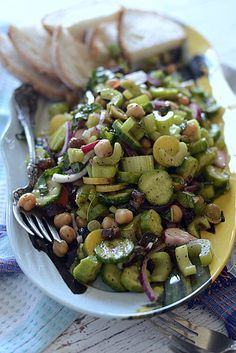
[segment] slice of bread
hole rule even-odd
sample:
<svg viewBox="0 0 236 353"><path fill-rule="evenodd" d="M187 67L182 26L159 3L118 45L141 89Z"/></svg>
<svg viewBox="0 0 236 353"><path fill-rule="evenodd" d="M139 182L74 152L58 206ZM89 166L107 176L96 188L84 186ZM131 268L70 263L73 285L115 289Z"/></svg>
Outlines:
<svg viewBox="0 0 236 353"><path fill-rule="evenodd" d="M57 76L53 68L51 61L50 51L51 45L51 37L44 27L40 26L22 27L18 27L10 25L8 34L15 48L22 59L38 71L46 74L52 77L56 78Z"/></svg>
<svg viewBox="0 0 236 353"><path fill-rule="evenodd" d="M42 23L49 32L53 32L56 27L61 26L68 29L76 38L82 38L84 31L90 28L95 27L100 23L103 23L108 21L117 20L120 14L121 6L113 2L104 1L96 0L85 0L68 8L59 10L54 12L47 15L42 19Z"/></svg>
<svg viewBox="0 0 236 353"><path fill-rule="evenodd" d="M87 47L84 43L81 43L74 38L68 30L61 27L57 27L54 31L52 38L51 55L52 61L56 72L61 81L71 89L76 89L85 86L90 75L94 65L91 59L91 56Z"/></svg>
<svg viewBox="0 0 236 353"><path fill-rule="evenodd" d="M113 46L118 46L118 41L119 37L118 32L118 21L114 22L112 22L99 25L94 31L91 37L90 44L89 43L90 48L93 58L99 62L104 62L110 58L110 47Z"/></svg>
<svg viewBox="0 0 236 353"><path fill-rule="evenodd" d="M61 81L52 79L44 74L38 72L24 61L20 57L7 35L0 34L0 61L6 69L20 80L20 81L31 84L36 91L49 98L54 99L64 99L69 92L67 88L63 85Z"/></svg>
<svg viewBox="0 0 236 353"><path fill-rule="evenodd" d="M138 62L157 54L165 52L178 47L182 45L186 37L186 35L182 26L170 19L162 16L155 12L132 9L124 9L121 15L119 25L119 39L120 45L126 58L132 63Z"/></svg>

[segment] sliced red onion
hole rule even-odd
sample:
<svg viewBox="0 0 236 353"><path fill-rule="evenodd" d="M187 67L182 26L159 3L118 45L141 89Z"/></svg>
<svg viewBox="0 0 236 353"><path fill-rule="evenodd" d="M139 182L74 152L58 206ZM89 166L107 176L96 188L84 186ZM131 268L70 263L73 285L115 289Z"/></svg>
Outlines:
<svg viewBox="0 0 236 353"><path fill-rule="evenodd" d="M198 121L202 120L201 119L201 110L199 106L195 103L190 103L188 107L192 110L193 118L197 120Z"/></svg>
<svg viewBox="0 0 236 353"><path fill-rule="evenodd" d="M145 293L151 302L155 302L157 300L157 296L153 289L152 288L149 281L148 282L147 271L147 265L148 257L146 257L143 262L139 279Z"/></svg>
<svg viewBox="0 0 236 353"><path fill-rule="evenodd" d="M167 246L178 246L186 244L191 240L196 239L194 236L187 232L179 228L167 228L164 233L164 237L165 243Z"/></svg>
<svg viewBox="0 0 236 353"><path fill-rule="evenodd" d="M217 150L217 154L216 158L213 163L216 167L223 169L226 167L227 161L227 156L225 152L226 151L221 150Z"/></svg>
<svg viewBox="0 0 236 353"><path fill-rule="evenodd" d="M145 83L147 80L147 74L142 70L138 70L140 71L136 71L126 75L124 77L125 80L131 80L133 81L138 85Z"/></svg>
<svg viewBox="0 0 236 353"><path fill-rule="evenodd" d="M85 167L81 172L73 174L69 174L69 175L55 173L53 174L52 181L54 181L60 183L69 183L74 182L80 179L85 175L87 174L87 167Z"/></svg>
<svg viewBox="0 0 236 353"><path fill-rule="evenodd" d="M196 182L191 182L193 183L184 187L184 191L190 192L193 193L199 190L201 186L201 184L200 183L195 181Z"/></svg>
<svg viewBox="0 0 236 353"><path fill-rule="evenodd" d="M155 78L150 74L148 74L147 77L147 82L156 87L160 86L161 84L161 82Z"/></svg>
<svg viewBox="0 0 236 353"><path fill-rule="evenodd" d="M101 127L102 127L106 117L107 112L104 110L102 110L100 114L100 117L98 125L97 124L96 128L100 133Z"/></svg>
<svg viewBox="0 0 236 353"><path fill-rule="evenodd" d="M152 248L153 246L153 242L149 242L145 248L145 251L149 252Z"/></svg>
<svg viewBox="0 0 236 353"><path fill-rule="evenodd" d="M62 149L58 152L56 156L58 157L63 155L67 150L70 138L71 138L71 121L70 123L69 121L65 123L65 127L66 129L65 134L65 138L64 143Z"/></svg>

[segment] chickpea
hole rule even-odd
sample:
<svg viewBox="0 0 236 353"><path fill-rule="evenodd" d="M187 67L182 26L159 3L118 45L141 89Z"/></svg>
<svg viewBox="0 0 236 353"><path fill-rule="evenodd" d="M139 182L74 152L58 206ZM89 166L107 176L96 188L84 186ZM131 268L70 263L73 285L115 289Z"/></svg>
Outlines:
<svg viewBox="0 0 236 353"><path fill-rule="evenodd" d="M140 119L145 115L145 113L141 105L140 105L136 103L132 103L127 106L127 112L126 112L128 116L131 116L135 118Z"/></svg>
<svg viewBox="0 0 236 353"><path fill-rule="evenodd" d="M171 214L172 222L177 223L179 223L181 220L183 216L183 213L180 207L176 205L172 205L171 208Z"/></svg>
<svg viewBox="0 0 236 353"><path fill-rule="evenodd" d="M76 223L79 228L83 228L87 226L87 222L88 223L86 219L84 219L79 216L77 216L76 219Z"/></svg>
<svg viewBox="0 0 236 353"><path fill-rule="evenodd" d="M104 218L102 224L102 228L105 229L118 227L118 225L116 221L115 222L114 218L108 216Z"/></svg>
<svg viewBox="0 0 236 353"><path fill-rule="evenodd" d="M133 219L133 212L127 209L117 209L115 213L115 221L119 224L126 224L130 223Z"/></svg>
<svg viewBox="0 0 236 353"><path fill-rule="evenodd" d="M179 104L185 105L185 106L189 105L190 102L188 97L185 96L180 93L179 95L178 93L178 100Z"/></svg>
<svg viewBox="0 0 236 353"><path fill-rule="evenodd" d="M216 204L212 203L210 205L209 203L206 207L205 213L206 215L209 219L211 223L217 224L221 222L221 211L220 209Z"/></svg>
<svg viewBox="0 0 236 353"><path fill-rule="evenodd" d="M67 243L71 243L72 241L76 239L76 233L74 229L72 227L67 225L63 225L60 229L59 233L61 238L67 242Z"/></svg>
<svg viewBox="0 0 236 353"><path fill-rule="evenodd" d="M101 158L110 156L112 154L113 150L112 146L109 140L105 139L101 139L96 145L94 149L95 154L99 157Z"/></svg>
<svg viewBox="0 0 236 353"><path fill-rule="evenodd" d="M67 212L66 212L59 214L54 217L54 224L57 229L60 229L62 226L71 224L72 220L72 219L71 215Z"/></svg>
<svg viewBox="0 0 236 353"><path fill-rule="evenodd" d="M36 205L36 196L32 193L27 193L23 195L19 198L18 204L20 208L21 206L25 211L29 211L33 209Z"/></svg>
<svg viewBox="0 0 236 353"><path fill-rule="evenodd" d="M63 240L61 241L57 241L56 239L53 243L53 252L56 256L61 257L65 256L67 253L69 249L67 242Z"/></svg>
<svg viewBox="0 0 236 353"><path fill-rule="evenodd" d="M174 64L169 64L166 68L166 70L167 74L171 74L175 72L177 69L176 65Z"/></svg>

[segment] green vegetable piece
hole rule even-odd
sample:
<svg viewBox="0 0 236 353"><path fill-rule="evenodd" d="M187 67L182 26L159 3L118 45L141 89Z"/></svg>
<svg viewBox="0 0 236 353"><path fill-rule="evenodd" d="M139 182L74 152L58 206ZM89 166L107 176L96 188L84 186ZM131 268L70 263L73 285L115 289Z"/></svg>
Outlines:
<svg viewBox="0 0 236 353"><path fill-rule="evenodd" d="M141 214L141 218L140 225L142 233L147 233L149 232L154 234L158 237L160 237L162 234L163 228L161 222L161 218L159 214L154 210L152 209L145 211Z"/></svg>
<svg viewBox="0 0 236 353"><path fill-rule="evenodd" d="M58 172L60 170L57 166L53 168L47 170L41 175L36 183L32 192L35 195L36 199L36 205L39 207L43 207L55 202L58 200L61 194L62 190L62 185L52 180L52 178L53 174Z"/></svg>
<svg viewBox="0 0 236 353"><path fill-rule="evenodd" d="M215 198L215 193L214 186L210 184L211 185L204 185L200 191L200 195L206 200L210 200Z"/></svg>
<svg viewBox="0 0 236 353"><path fill-rule="evenodd" d="M212 163L215 159L217 155L217 149L216 147L212 147L210 148L209 148L205 151L201 153L195 155L195 158L197 158L199 163L198 168L198 172L202 170L203 168Z"/></svg>
<svg viewBox="0 0 236 353"><path fill-rule="evenodd" d="M130 129L130 133L139 141L144 137L145 131L141 125L140 124L136 122L136 124Z"/></svg>
<svg viewBox="0 0 236 353"><path fill-rule="evenodd" d="M98 200L103 203L110 206L114 205L114 206L122 204L124 204L130 200L131 194L133 190L132 188L128 188L119 192L99 193L97 194Z"/></svg>
<svg viewBox="0 0 236 353"><path fill-rule="evenodd" d="M119 163L120 160L123 155L123 150L120 144L121 143L116 142L114 145L114 147L112 155L108 157L104 157L102 158L95 156L93 159L93 163L103 166L104 165L113 166Z"/></svg>
<svg viewBox="0 0 236 353"><path fill-rule="evenodd" d="M110 88L103 88L100 93L102 98L110 101L108 104L109 105L114 105L118 107L122 105L123 101L123 97L121 93L117 90Z"/></svg>
<svg viewBox="0 0 236 353"><path fill-rule="evenodd" d="M151 135L155 132L157 132L156 119L154 115L155 114L150 114L146 116L144 116L141 120L141 124L143 127L145 131L146 136L150 138L151 138ZM158 133L158 138L160 135L160 133Z"/></svg>
<svg viewBox="0 0 236 353"><path fill-rule="evenodd" d="M182 274L186 277L192 275L196 273L196 266L192 264L189 258L188 253L188 249L186 244L175 248L175 254L178 267Z"/></svg>
<svg viewBox="0 0 236 353"><path fill-rule="evenodd" d="M172 180L170 176L166 171L157 169L156 170L143 173L139 180L138 186L141 191L145 193L146 199L153 205L158 205L160 206L166 204L171 198L173 194L173 189Z"/></svg>
<svg viewBox="0 0 236 353"><path fill-rule="evenodd" d="M98 204L96 205L91 205L91 207L89 207L88 212L87 218L88 222L93 221L91 220L96 220L97 218L105 216L107 213L108 215L108 210L106 206L102 204Z"/></svg>
<svg viewBox="0 0 236 353"><path fill-rule="evenodd" d="M212 137L215 143L221 136L221 129L219 125L217 124L211 124L211 126L209 132L210 137Z"/></svg>
<svg viewBox="0 0 236 353"><path fill-rule="evenodd" d="M150 101L149 97L145 94L143 94L130 100L129 103L135 103L140 105L143 106L150 102Z"/></svg>
<svg viewBox="0 0 236 353"><path fill-rule="evenodd" d="M142 156L138 156L126 157L121 159L121 165L123 170L127 172L140 173L140 174L145 171L155 170L154 169L154 159L152 155L146 155Z"/></svg>
<svg viewBox="0 0 236 353"><path fill-rule="evenodd" d="M121 278L122 270L121 270L114 264L104 264L102 268L101 274L103 282L113 289L114 290L118 292L122 292L126 291L126 288L122 285L121 280Z"/></svg>
<svg viewBox="0 0 236 353"><path fill-rule="evenodd" d="M103 166L93 163L92 164L92 177L95 178L112 178L115 176L116 172L116 166L109 165Z"/></svg>
<svg viewBox="0 0 236 353"><path fill-rule="evenodd" d="M68 148L68 150L67 151L70 164L75 163L79 163L83 161L84 155L83 151L81 149L77 148Z"/></svg>
<svg viewBox="0 0 236 353"><path fill-rule="evenodd" d="M131 129L137 125L137 124L136 120L132 117L130 117L123 123L122 127L122 131L125 133L131 132L130 131Z"/></svg>
<svg viewBox="0 0 236 353"><path fill-rule="evenodd" d="M137 184L141 175L141 173L137 173L122 171L118 171L117 174L117 181L122 183L129 184Z"/></svg>
<svg viewBox="0 0 236 353"><path fill-rule="evenodd" d="M50 117L52 117L58 114L62 114L67 112L69 111L69 107L67 103L65 102L60 102L52 104L49 108L49 113Z"/></svg>
<svg viewBox="0 0 236 353"><path fill-rule="evenodd" d="M195 158L191 156L186 156L184 159L183 163L177 168L176 172L181 175L184 179L191 177L193 178L195 175L198 169L198 160Z"/></svg>
<svg viewBox="0 0 236 353"><path fill-rule="evenodd" d="M79 282L86 284L94 281L99 273L101 268L101 264L96 257L91 255L81 260L79 264L74 268L73 273L73 277Z"/></svg>
<svg viewBox="0 0 236 353"><path fill-rule="evenodd" d="M170 131L170 128L174 125L179 125L184 122L184 117L180 115L176 114L172 111L169 111L166 115L162 116L158 114L156 114L156 122L157 130L163 135L167 134L168 135Z"/></svg>
<svg viewBox="0 0 236 353"><path fill-rule="evenodd" d="M59 127L52 135L48 136L48 143L49 147L51 150L56 152L60 150L62 147L63 146L66 134L66 123L65 123Z"/></svg>
<svg viewBox="0 0 236 353"><path fill-rule="evenodd" d="M195 202L195 195L193 193L182 191L178 191L176 194L176 199L183 207L188 208L194 208Z"/></svg>
<svg viewBox="0 0 236 353"><path fill-rule="evenodd" d="M162 87L154 88L156 87L151 87L150 90L151 93L154 98L158 98L171 99L177 98L179 91L177 88L166 88Z"/></svg>
<svg viewBox="0 0 236 353"><path fill-rule="evenodd" d="M189 277L184 277L180 272L179 274L175 268L169 276L165 283L165 293L164 304L167 305L174 303L185 297L191 293L192 292L192 288L191 283ZM193 277L195 276L194 274Z"/></svg>
<svg viewBox="0 0 236 353"><path fill-rule="evenodd" d="M133 97L136 97L141 95L142 93L140 88L137 84L136 85L134 81L130 80L121 80L120 85L122 87L126 89L130 92Z"/></svg>
<svg viewBox="0 0 236 353"><path fill-rule="evenodd" d="M211 246L211 242L207 239L196 239L198 240L193 240L188 243L187 245L188 251L188 255L191 257L195 257L199 256L200 261L202 266L207 266L211 263L213 256Z"/></svg>
<svg viewBox="0 0 236 353"><path fill-rule="evenodd" d="M205 229L205 230L210 228L210 224L206 216L198 216L188 225L187 229L189 233L198 238L200 237L200 231Z"/></svg>
<svg viewBox="0 0 236 353"><path fill-rule="evenodd" d="M122 238L126 238L131 240L135 245L141 236L140 231L140 214L136 216L135 216L131 222L130 223L120 227L121 234Z"/></svg>
<svg viewBox="0 0 236 353"><path fill-rule="evenodd" d="M128 257L132 254L134 247L134 245L132 241L128 239L115 239L111 240L105 240L100 243L94 250L97 257L101 262L106 263L118 263L123 262L128 259Z"/></svg>
<svg viewBox="0 0 236 353"><path fill-rule="evenodd" d="M112 117L116 119L125 120L127 119L127 115L125 114L123 110L113 105L110 105L108 108L109 113L110 117Z"/></svg>
<svg viewBox="0 0 236 353"><path fill-rule="evenodd" d="M95 191L95 186L93 185L83 185L77 190L76 197L75 201L78 206L82 206L80 205L88 201L88 199L89 195L92 190Z"/></svg>
<svg viewBox="0 0 236 353"><path fill-rule="evenodd" d="M121 275L121 282L124 287L129 291L134 292L143 292L143 288L139 280L140 273L140 269L138 266L134 265L132 266L130 266L124 269Z"/></svg>
<svg viewBox="0 0 236 353"><path fill-rule="evenodd" d="M214 165L210 165L206 167L206 172L205 170L207 180L213 183L213 185L217 188L225 188L227 187L229 183L230 175L225 171L219 168L212 166Z"/></svg>
<svg viewBox="0 0 236 353"><path fill-rule="evenodd" d="M167 279L172 270L172 264L171 259L168 253L164 252L156 252L150 256L150 258L154 264L155 267L154 268L153 272L151 274L151 282L165 282Z"/></svg>
<svg viewBox="0 0 236 353"><path fill-rule="evenodd" d="M115 120L112 126L115 132L115 134L121 141L122 142L126 144L130 147L134 149L135 151L140 152L142 149L142 147L138 140L134 137L128 132L125 132L122 130L123 124L118 118L117 120Z"/></svg>
<svg viewBox="0 0 236 353"><path fill-rule="evenodd" d="M189 144L188 148L191 155L193 155L206 151L209 146L206 138L204 137L197 141L190 144Z"/></svg>

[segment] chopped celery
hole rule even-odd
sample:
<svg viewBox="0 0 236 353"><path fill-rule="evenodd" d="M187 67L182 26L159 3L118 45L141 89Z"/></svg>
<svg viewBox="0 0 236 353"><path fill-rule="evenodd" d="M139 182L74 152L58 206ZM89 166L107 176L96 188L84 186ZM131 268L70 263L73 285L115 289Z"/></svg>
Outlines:
<svg viewBox="0 0 236 353"><path fill-rule="evenodd" d="M123 97L121 93L117 90L110 88L106 88L102 89L100 94L103 99L111 101L109 103L110 106L112 104L119 107L120 106L122 105L123 101Z"/></svg>
<svg viewBox="0 0 236 353"><path fill-rule="evenodd" d="M154 170L154 160L152 155L147 155L143 156L139 156L127 157L121 159L121 165L123 170L127 172L140 173L145 171Z"/></svg>
<svg viewBox="0 0 236 353"><path fill-rule="evenodd" d="M184 277L192 275L196 273L196 266L192 264L189 258L187 245L184 245L176 247L175 252L176 259L178 267Z"/></svg>
<svg viewBox="0 0 236 353"><path fill-rule="evenodd" d="M93 162L94 164L103 165L113 165L113 166L119 163L120 160L123 155L123 151L121 146L120 143L116 142L114 145L114 147L112 155L108 157L105 157L101 158L96 156L93 158Z"/></svg>
<svg viewBox="0 0 236 353"><path fill-rule="evenodd" d="M211 243L208 239L197 239L190 241L187 245L188 249L188 253L190 257L194 257L199 256L200 261L202 265L203 266L207 266L211 263L213 255L212 256Z"/></svg>
<svg viewBox="0 0 236 353"><path fill-rule="evenodd" d="M120 84L121 86L122 87L129 91L132 95L134 97L140 96L142 93L139 86L133 81L131 80L121 80Z"/></svg>
<svg viewBox="0 0 236 353"><path fill-rule="evenodd" d="M159 98L172 99L176 98L179 92L180 91L176 88L167 88L161 87L155 88L157 87L151 87L150 91L153 97L155 98Z"/></svg>
<svg viewBox="0 0 236 353"><path fill-rule="evenodd" d="M131 103L136 103L142 106L145 105L150 102L150 101L149 97L145 94L143 94L139 96L134 98L129 101Z"/></svg>
<svg viewBox="0 0 236 353"><path fill-rule="evenodd" d="M115 176L116 172L116 168L117 167L108 165L104 166L101 166L97 164L92 164L92 177L95 178L113 178Z"/></svg>
<svg viewBox="0 0 236 353"><path fill-rule="evenodd" d="M82 150L77 148L68 148L68 156L70 164L80 162L82 162L84 157L84 154Z"/></svg>

